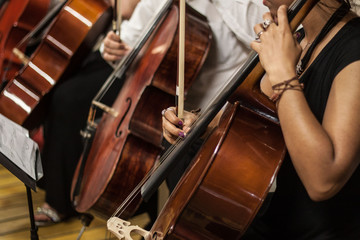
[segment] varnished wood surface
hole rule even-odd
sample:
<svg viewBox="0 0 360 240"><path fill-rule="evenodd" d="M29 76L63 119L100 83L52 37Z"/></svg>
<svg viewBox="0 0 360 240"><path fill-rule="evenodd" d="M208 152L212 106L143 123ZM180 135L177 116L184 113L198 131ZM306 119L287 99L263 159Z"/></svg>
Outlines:
<svg viewBox="0 0 360 240"><path fill-rule="evenodd" d="M17 240L30 239L30 223L27 198L25 185L0 164L0 240ZM79 233L82 227L81 221L76 217L65 222L50 226L38 228L38 232L39 240L70 240L77 239ZM106 221L95 217L88 228L87 227L80 240L92 240L105 239L110 236L106 228ZM34 208L40 206L44 200L44 191L38 189L36 193L32 191L33 204ZM138 225L141 227L145 226L149 220L147 214L142 214L131 219L132 224Z"/></svg>

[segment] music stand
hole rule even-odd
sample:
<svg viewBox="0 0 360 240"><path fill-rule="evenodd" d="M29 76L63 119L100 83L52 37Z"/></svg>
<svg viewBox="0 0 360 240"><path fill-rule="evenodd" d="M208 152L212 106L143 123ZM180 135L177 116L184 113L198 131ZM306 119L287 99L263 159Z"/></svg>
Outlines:
<svg viewBox="0 0 360 240"><path fill-rule="evenodd" d="M0 163L15 176L24 183L26 188L31 228L30 230L31 234L31 240L38 240L37 227L35 223L31 190L36 191L36 182L42 175L42 168L37 144L32 140L28 136L27 130L0 114L0 132L2 139L0 135ZM13 147L18 146L20 147Z"/></svg>
<svg viewBox="0 0 360 240"><path fill-rule="evenodd" d="M32 188L35 192L36 190L36 181L29 176L22 170L17 166L1 153L0 154L0 164L1 164L7 169L15 176L25 184L27 192L27 197L28 203L29 213L31 228L30 230L31 234L31 240L38 240L37 227L35 224L34 214L33 209L31 190Z"/></svg>

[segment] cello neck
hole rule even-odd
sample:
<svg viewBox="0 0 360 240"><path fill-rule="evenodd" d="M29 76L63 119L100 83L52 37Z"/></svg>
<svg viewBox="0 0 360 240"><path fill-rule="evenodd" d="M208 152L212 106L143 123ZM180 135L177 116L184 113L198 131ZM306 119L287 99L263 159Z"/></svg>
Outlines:
<svg viewBox="0 0 360 240"><path fill-rule="evenodd" d="M168 11L173 1L171 0L167 0L167 1L157 15L154 17L146 31L141 35L133 48L129 54L124 58L121 61L116 67L109 77L107 79L92 101L93 103L100 102L102 98L106 95L106 93L117 78L121 78L129 67L153 32L158 24L162 19ZM88 119L93 119L91 115L95 112L96 106L92 105L89 114Z"/></svg>

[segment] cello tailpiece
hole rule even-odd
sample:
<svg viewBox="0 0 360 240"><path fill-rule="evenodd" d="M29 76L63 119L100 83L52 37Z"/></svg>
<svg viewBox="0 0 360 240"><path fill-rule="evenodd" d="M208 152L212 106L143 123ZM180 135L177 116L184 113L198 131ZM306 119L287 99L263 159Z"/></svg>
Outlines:
<svg viewBox="0 0 360 240"><path fill-rule="evenodd" d="M105 105L105 104L95 101L93 101L92 104L104 111L108 113L114 117L117 117L119 113L114 109L110 107Z"/></svg>

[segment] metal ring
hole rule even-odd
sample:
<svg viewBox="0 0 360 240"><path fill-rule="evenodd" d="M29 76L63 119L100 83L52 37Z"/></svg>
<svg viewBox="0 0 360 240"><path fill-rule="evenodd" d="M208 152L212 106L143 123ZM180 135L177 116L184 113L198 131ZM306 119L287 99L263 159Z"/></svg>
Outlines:
<svg viewBox="0 0 360 240"><path fill-rule="evenodd" d="M263 31L258 32L256 35L258 36L254 39L256 40L260 40L260 36L265 32Z"/></svg>
<svg viewBox="0 0 360 240"><path fill-rule="evenodd" d="M165 114L165 112L169 110L170 111L176 112L175 111L172 107L168 107L167 109L163 109L161 113L163 117Z"/></svg>
<svg viewBox="0 0 360 240"><path fill-rule="evenodd" d="M262 25L265 31L267 29L272 22L270 19L265 19L263 23L262 24Z"/></svg>

